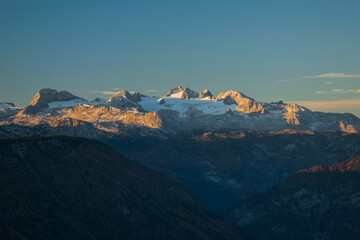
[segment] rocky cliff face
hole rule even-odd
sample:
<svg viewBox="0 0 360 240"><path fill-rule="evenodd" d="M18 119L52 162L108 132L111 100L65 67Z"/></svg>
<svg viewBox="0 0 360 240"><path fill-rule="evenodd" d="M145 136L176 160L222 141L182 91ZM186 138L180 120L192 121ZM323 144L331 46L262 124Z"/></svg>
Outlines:
<svg viewBox="0 0 360 240"><path fill-rule="evenodd" d="M178 85L172 89L169 90L167 94L167 97L175 97L181 99L186 99L197 98L201 99L205 98L212 99L214 98L211 92L207 89L206 89L202 92L196 92L188 88L183 88L179 85Z"/></svg>
<svg viewBox="0 0 360 240"><path fill-rule="evenodd" d="M110 106L124 110L143 111L142 107L137 103L141 100L142 95L139 93L130 94L129 92L125 90L121 90L111 97L106 101L106 106Z"/></svg>
<svg viewBox="0 0 360 240"><path fill-rule="evenodd" d="M54 102L61 102L73 100L77 99L80 100L87 101L83 99L76 96L75 96L69 92L65 91L59 91L51 89L45 88L47 89L41 89L34 97L31 101L29 105L24 108L24 112L28 113L33 114L45 108L49 107L49 103Z"/></svg>
<svg viewBox="0 0 360 240"><path fill-rule="evenodd" d="M234 208L228 212L228 218L236 222L247 230L256 239L358 239L360 232L360 156L351 159L332 166L319 166L308 169L302 170L287 178L274 188L267 192L257 195L251 196L242 201Z"/></svg>
<svg viewBox="0 0 360 240"><path fill-rule="evenodd" d="M238 111L246 113L260 113L264 114L265 112L263 105L263 104L257 102L253 99L248 97L245 95L237 91L233 91L231 90L224 93L220 93L215 100L219 101L223 101L225 105L230 105L234 104L237 105L235 111Z"/></svg>

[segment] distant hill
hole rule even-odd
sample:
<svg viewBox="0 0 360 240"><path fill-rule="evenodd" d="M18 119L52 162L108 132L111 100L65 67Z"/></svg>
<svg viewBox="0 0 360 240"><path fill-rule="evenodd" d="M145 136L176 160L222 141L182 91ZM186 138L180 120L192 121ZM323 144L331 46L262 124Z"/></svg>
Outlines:
<svg viewBox="0 0 360 240"><path fill-rule="evenodd" d="M134 161L127 158L101 142L81 138L61 137L23 137L0 140L0 235L2 239L245 239L242 231L236 226L217 218L197 202L183 184L173 178L147 168Z"/></svg>
<svg viewBox="0 0 360 240"><path fill-rule="evenodd" d="M319 166L300 171L284 180L277 186L271 190L262 194L253 195L247 198L240 203L228 213L227 217L246 229L255 239L348 239L359 239L360 233L360 156L351 159L332 166Z"/></svg>

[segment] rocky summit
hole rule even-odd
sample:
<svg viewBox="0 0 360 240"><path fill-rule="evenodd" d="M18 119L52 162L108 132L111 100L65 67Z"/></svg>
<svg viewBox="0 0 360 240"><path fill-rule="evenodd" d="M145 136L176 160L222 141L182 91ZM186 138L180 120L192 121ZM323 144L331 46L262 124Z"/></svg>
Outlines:
<svg viewBox="0 0 360 240"><path fill-rule="evenodd" d="M345 114L314 112L304 107L294 104L285 103L281 101L270 103L259 102L238 91L229 90L214 97L212 93L208 90L197 92L188 88L184 88L178 85L169 91L166 97L149 97L137 92L120 91L106 100L97 99L91 102L76 96L66 91L58 91L50 89L41 89L35 96L29 105L22 108L4 104L0 105L0 136L5 134L11 128L31 127L38 126L51 132L50 128L59 125L54 123L64 122L60 124L77 128L79 124L88 126L90 132L94 132L94 136L111 135L118 135L127 129L139 129L145 134L149 132L174 133L198 130L210 131L223 129L238 130L257 130L272 131L288 129L321 131L335 130L354 134L360 130L360 119L352 114Z"/></svg>

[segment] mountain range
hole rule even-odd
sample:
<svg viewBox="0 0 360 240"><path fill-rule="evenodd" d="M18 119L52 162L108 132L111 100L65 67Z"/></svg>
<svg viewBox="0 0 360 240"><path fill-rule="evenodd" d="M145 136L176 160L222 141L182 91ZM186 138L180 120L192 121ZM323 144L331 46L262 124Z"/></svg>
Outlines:
<svg viewBox="0 0 360 240"><path fill-rule="evenodd" d="M0 137L62 135L97 139L107 143L115 149L151 168L175 177L185 183L197 199L215 213L221 213L250 194L266 191L288 176L299 170L319 165L328 165L335 164L360 154L360 136L357 132L360 120L352 114L341 114L313 112L296 104L258 102L240 92L231 90L214 97L209 90L198 92L177 86L168 92L166 97L149 97L137 92L120 91L106 100L96 99L90 102L65 91L42 89L34 97L30 104L21 108L9 103L0 112Z"/></svg>
<svg viewBox="0 0 360 240"><path fill-rule="evenodd" d="M229 90L214 97L209 90L198 92L177 86L168 92L166 97L149 97L137 92L130 92L123 90L118 92L106 100L96 99L91 102L65 91L58 91L50 89L42 89L35 95L30 104L24 107L16 107L10 103L1 103L0 118L1 134L5 136L7 129L16 132L14 128L18 128L20 132L22 127L38 127L51 133L53 128L62 128L63 134L76 135L77 131L79 136L97 138L102 135L121 135L124 130L141 128L142 134L173 134L198 130L212 131L221 129L242 130L255 130L274 131L288 129L295 129L301 131L325 131L332 130L353 133L360 131L360 119L352 114L345 114L314 112L304 107L294 104L285 103L281 101L269 103L259 102L238 91ZM77 128L86 128L87 131L78 131ZM72 127L73 133L67 128Z"/></svg>
<svg viewBox="0 0 360 240"><path fill-rule="evenodd" d="M9 102L0 103L0 138L24 136L68 135L72 137L31 137L0 140L3 187L0 233L11 238L24 237L39 238L38 232L48 233L47 237L60 234L59 230L63 231L62 239L71 236L95 239L123 237L128 238L143 225L147 227L136 234L136 239L241 239L246 237L242 230L218 218L201 206L202 204L214 213L219 214L241 226L256 239L335 239L341 236L354 240L358 232L356 215L347 212L358 213L357 191L358 158L352 158L360 154L360 119L351 114L314 112L301 106L282 102L262 103L237 91L230 90L215 96L208 89L198 92L177 85L163 97L150 97L137 92L120 91L106 100L98 99L89 101L65 91L41 89L26 107L17 107ZM123 224L130 229L118 229L110 222ZM131 217L127 216L130 204L136 214ZM53 213L46 210L47 202L52 202ZM35 224L36 219L47 223L43 227ZM176 185L175 195L167 191ZM95 170L102 158L105 164ZM143 217L143 211L152 217ZM70 201L81 203L71 206ZM118 189L127 189L126 194ZM80 199L81 195L91 200ZM58 219L67 219L60 224ZM152 221L156 229L150 228ZM119 196L115 200L110 196Z"/></svg>

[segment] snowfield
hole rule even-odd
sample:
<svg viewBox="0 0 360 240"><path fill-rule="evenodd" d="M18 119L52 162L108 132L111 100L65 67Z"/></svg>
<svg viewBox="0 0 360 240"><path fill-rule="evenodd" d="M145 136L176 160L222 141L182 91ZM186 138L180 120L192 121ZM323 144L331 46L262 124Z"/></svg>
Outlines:
<svg viewBox="0 0 360 240"><path fill-rule="evenodd" d="M167 97L159 98L143 97L139 103L145 111L154 112L164 109L178 111L181 117L186 117L186 112L189 110L197 110L201 111L205 114L218 115L226 113L226 111L230 108L233 112L236 108L238 106L234 104L230 105L225 105L222 101L218 101L207 98L202 99L196 98L189 99L185 99L175 98L181 96L178 92ZM163 104L159 104L162 98L165 102Z"/></svg>
<svg viewBox="0 0 360 240"><path fill-rule="evenodd" d="M48 103L50 109L51 108L56 108L65 107L74 106L80 103L83 104L89 104L89 102L81 100L82 99L74 99L74 100L58 102L54 102Z"/></svg>

